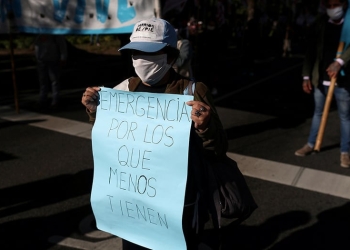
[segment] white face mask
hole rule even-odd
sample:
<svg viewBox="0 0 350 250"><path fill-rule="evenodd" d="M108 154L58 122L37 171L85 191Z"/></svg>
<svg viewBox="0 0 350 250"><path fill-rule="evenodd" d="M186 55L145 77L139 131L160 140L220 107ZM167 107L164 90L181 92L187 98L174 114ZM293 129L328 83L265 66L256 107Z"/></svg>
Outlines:
<svg viewBox="0 0 350 250"><path fill-rule="evenodd" d="M132 56L133 64L136 73L144 83L146 83L150 85L153 85L159 82L170 68L171 68L171 65L167 64L167 55L165 54L162 54L158 55L134 55Z"/></svg>
<svg viewBox="0 0 350 250"><path fill-rule="evenodd" d="M342 6L337 6L339 7L336 7L332 9L327 9L327 14L330 18L331 19L335 21L340 19L342 18L344 13L343 8Z"/></svg>

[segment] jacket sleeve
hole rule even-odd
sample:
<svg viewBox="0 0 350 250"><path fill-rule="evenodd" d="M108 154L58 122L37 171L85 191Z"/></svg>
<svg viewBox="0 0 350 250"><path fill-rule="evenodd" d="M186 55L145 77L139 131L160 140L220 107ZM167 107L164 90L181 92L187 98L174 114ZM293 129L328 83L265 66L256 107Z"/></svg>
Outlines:
<svg viewBox="0 0 350 250"><path fill-rule="evenodd" d="M96 112L90 112L87 108L86 111L87 115L88 114L90 124L91 122L93 125L96 119Z"/></svg>
<svg viewBox="0 0 350 250"><path fill-rule="evenodd" d="M314 22L312 26L310 28L308 34L306 38L306 49L302 70L302 76L309 76L311 79L314 64L315 64L317 49L318 39L320 34L317 33L321 32L321 31L319 27L321 24L322 20L318 19L318 20Z"/></svg>
<svg viewBox="0 0 350 250"><path fill-rule="evenodd" d="M228 146L227 137L220 119L207 86L200 82L197 81L194 95L194 99L205 103L210 106L211 110L211 119L207 129L201 132L197 131L197 135L202 139L204 149L215 153L216 156L222 156L226 154Z"/></svg>

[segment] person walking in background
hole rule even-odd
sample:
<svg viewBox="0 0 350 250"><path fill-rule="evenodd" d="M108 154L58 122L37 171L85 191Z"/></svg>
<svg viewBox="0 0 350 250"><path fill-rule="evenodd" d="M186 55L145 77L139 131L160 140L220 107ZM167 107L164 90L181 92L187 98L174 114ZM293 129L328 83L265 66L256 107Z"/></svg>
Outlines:
<svg viewBox="0 0 350 250"><path fill-rule="evenodd" d="M177 35L177 48L179 51L179 55L173 66L176 72L182 75L191 79L193 79L192 65L190 64L192 63L193 49L191 44L189 40L187 39L182 38L179 31L177 30L176 29Z"/></svg>
<svg viewBox="0 0 350 250"><path fill-rule="evenodd" d="M340 166L346 168L350 167L349 151L350 145L350 77L349 79L350 69L348 63L350 59L350 47L346 48L340 57L335 60L342 30L347 3L347 0L324 0L327 15L323 14L315 21L314 26L310 29L308 41L309 45L306 54L302 72L303 76L303 80L302 87L304 92L309 94L313 92L315 105L309 137L306 145L305 145L294 153L298 156L305 156L313 152L322 116L324 106L330 82L333 77L337 77L336 86L334 90L334 95L336 100L338 112L340 120ZM338 74L340 70L345 70L345 76Z"/></svg>
<svg viewBox="0 0 350 250"><path fill-rule="evenodd" d="M91 34L90 37L90 45L92 45L96 44L96 46L100 46L99 39L99 34Z"/></svg>
<svg viewBox="0 0 350 250"><path fill-rule="evenodd" d="M52 97L51 104L51 108L57 108L59 101L60 82L61 74L61 69L65 66L67 58L67 45L64 36L59 35L45 34L41 34L36 37L34 42L34 46L37 63L38 76L40 85L39 98L39 104L41 108L45 108L48 103L48 94L51 86Z"/></svg>

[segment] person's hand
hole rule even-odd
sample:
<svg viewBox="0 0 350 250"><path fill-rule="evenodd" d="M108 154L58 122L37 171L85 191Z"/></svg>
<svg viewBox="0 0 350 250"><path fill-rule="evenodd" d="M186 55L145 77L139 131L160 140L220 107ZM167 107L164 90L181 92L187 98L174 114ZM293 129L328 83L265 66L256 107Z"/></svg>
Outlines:
<svg viewBox="0 0 350 250"><path fill-rule="evenodd" d="M100 87L87 87L85 91L82 96L82 100L81 101L84 106L91 112L95 112L96 111L99 99L99 95L98 91L100 91Z"/></svg>
<svg viewBox="0 0 350 250"><path fill-rule="evenodd" d="M336 61L334 61L334 62L330 64L326 70L327 73L330 78L331 79L337 76L338 72L340 71L341 67L340 63Z"/></svg>
<svg viewBox="0 0 350 250"><path fill-rule="evenodd" d="M190 106L192 106L191 117L194 123L194 127L201 132L202 131L206 129L208 124L210 120L211 113L210 106L202 102L198 101L188 101L186 104Z"/></svg>
<svg viewBox="0 0 350 250"><path fill-rule="evenodd" d="M310 80L309 79L307 80L304 79L302 85L303 91L308 94L310 94L312 90L312 85Z"/></svg>

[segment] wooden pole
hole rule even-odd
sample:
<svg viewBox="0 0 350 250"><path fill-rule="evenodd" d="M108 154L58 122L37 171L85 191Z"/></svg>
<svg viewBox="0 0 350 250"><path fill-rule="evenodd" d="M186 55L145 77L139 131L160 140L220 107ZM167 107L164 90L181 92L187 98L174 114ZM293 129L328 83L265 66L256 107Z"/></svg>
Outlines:
<svg viewBox="0 0 350 250"><path fill-rule="evenodd" d="M8 16L10 22L9 33L10 50L11 64L12 74L12 78L14 93L14 98L15 108L17 115L20 111L19 110L18 91L17 92L16 74L15 62L14 53L13 35L14 23L13 25L14 20L14 15L11 11L10 13L9 11Z"/></svg>
<svg viewBox="0 0 350 250"><path fill-rule="evenodd" d="M320 151L321 145L323 138L324 133L329 112L330 107L333 95L336 82L337 78L333 77L331 80L326 99L319 129L316 141L314 148L314 151ZM343 50L344 46L344 42L340 42L338 48L336 58L339 58Z"/></svg>

